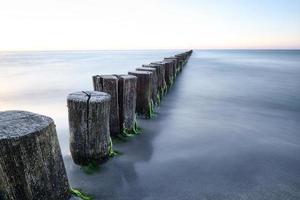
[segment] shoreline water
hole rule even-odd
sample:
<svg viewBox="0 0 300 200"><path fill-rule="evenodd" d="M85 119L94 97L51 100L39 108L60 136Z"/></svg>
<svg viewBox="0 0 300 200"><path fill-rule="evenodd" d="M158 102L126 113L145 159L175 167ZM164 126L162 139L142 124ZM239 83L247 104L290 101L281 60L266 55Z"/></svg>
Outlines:
<svg viewBox="0 0 300 200"><path fill-rule="evenodd" d="M116 148L125 154L106 163L95 176L86 176L70 159L68 151L68 129L67 124L66 93L76 90L92 88L91 75L102 73L122 73L166 56L173 55L173 51L146 52L108 53L100 54L91 52L75 58L72 54L45 57L34 60L34 56L20 57L9 64L0 55L0 70L5 72L0 75L1 88L0 97L0 110L13 109L29 110L51 116L55 120L71 185L79 187L101 199L195 199L199 198L220 199L295 199L300 198L300 161L297 156L300 152L299 136L300 104L300 53L278 52L274 54L266 52L259 55L245 52L238 52L195 51L189 62L170 93L161 104L158 117L152 121L142 121L141 125L145 130L144 134L135 138L128 144L118 144Z"/></svg>

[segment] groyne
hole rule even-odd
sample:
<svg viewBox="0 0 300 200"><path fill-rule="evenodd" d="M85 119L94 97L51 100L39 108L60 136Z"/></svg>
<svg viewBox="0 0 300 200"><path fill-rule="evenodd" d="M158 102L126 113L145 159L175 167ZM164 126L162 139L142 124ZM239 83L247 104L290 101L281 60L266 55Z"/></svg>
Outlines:
<svg viewBox="0 0 300 200"><path fill-rule="evenodd" d="M115 155L111 138L121 136L125 137L137 135L140 131L137 122L139 117L150 119L154 116L154 111L171 88L180 73L185 67L193 51L193 50L167 57L160 61L155 61L137 68L127 74L96 75L92 76L94 91L79 91L69 94L67 98L70 136L70 150L74 163L81 166L98 165ZM6 111L0 113L0 200L30 200L37 199L50 200L75 198L71 195L82 197L85 195L77 190L73 190L69 185L53 120L49 117L24 111Z"/></svg>

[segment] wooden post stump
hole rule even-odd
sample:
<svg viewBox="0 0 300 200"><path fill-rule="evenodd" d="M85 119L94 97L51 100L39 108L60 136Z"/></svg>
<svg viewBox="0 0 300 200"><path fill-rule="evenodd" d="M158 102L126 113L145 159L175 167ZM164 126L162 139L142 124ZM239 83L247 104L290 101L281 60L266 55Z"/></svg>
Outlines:
<svg viewBox="0 0 300 200"><path fill-rule="evenodd" d="M130 131L133 130L135 121L136 104L137 94L137 77L132 75L120 75L119 77L118 75L119 81L119 91L118 95L119 95L118 99L119 99L120 122L121 128L120 126L121 131L128 130Z"/></svg>
<svg viewBox="0 0 300 200"><path fill-rule="evenodd" d="M165 60L169 61L167 60L173 61L173 62L175 66L175 73L176 75L181 71L179 63L177 58L175 57L168 57L163 59Z"/></svg>
<svg viewBox="0 0 300 200"><path fill-rule="evenodd" d="M138 114L145 117L151 117L152 111L152 107L151 96L152 98L151 90L152 92L151 85L151 80L152 74L151 72L143 71L136 71L134 72L130 72L127 74L132 75L133 75L137 77L137 99L136 110L137 114Z"/></svg>
<svg viewBox="0 0 300 200"><path fill-rule="evenodd" d="M99 91L107 93L111 95L110 120L109 118L110 129L110 133L113 137L114 136L118 135L120 132L120 119L119 114L118 85L118 79L116 76L112 75L96 75L98 76L93 76L94 89L95 91Z"/></svg>
<svg viewBox="0 0 300 200"><path fill-rule="evenodd" d="M175 55L175 56L179 61L181 68L181 72L185 64L184 62L184 58L180 55Z"/></svg>
<svg viewBox="0 0 300 200"><path fill-rule="evenodd" d="M190 53L186 52L184 53L183 53L175 55L175 57L179 58L183 64L183 66L187 63L189 56Z"/></svg>
<svg viewBox="0 0 300 200"><path fill-rule="evenodd" d="M165 79L167 87L170 87L173 83L173 70L172 72L173 68L172 66L169 62L163 61L159 61L161 62L156 62L152 64L159 64L164 66L165 68Z"/></svg>
<svg viewBox="0 0 300 200"><path fill-rule="evenodd" d="M164 61L162 62L168 63L171 67L171 72L173 80L174 82L177 74L176 71L176 61L169 59L164 59Z"/></svg>
<svg viewBox="0 0 300 200"><path fill-rule="evenodd" d="M108 159L109 155L110 136L109 131L109 126L110 106L111 98L109 94L101 92L91 91L85 91L73 93L68 95L67 99L69 114L70 140L70 149L72 157L75 163L81 165L87 165L90 163L100 163Z"/></svg>
<svg viewBox="0 0 300 200"><path fill-rule="evenodd" d="M154 103L154 104L158 104L158 103L160 99L160 97L158 95L158 75L157 70L156 68L142 67L140 68L136 68L137 71L147 71L152 72L152 85L151 83L152 87L152 99Z"/></svg>
<svg viewBox="0 0 300 200"><path fill-rule="evenodd" d="M50 200L66 200L70 198L69 185L64 165L58 140L54 122L51 118L41 115L24 111L6 111L0 113L0 200L31 200L35 199Z"/></svg>
<svg viewBox="0 0 300 200"><path fill-rule="evenodd" d="M157 69L158 75L158 91L160 94L160 96L162 96L167 86L166 87L165 74L165 66L161 64L150 64L148 65L143 65L143 67L148 67Z"/></svg>

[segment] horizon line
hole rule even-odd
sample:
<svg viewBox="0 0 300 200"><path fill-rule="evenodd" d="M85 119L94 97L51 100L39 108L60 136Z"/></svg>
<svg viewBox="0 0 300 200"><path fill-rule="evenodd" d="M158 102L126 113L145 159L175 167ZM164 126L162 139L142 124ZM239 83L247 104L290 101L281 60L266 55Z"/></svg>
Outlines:
<svg viewBox="0 0 300 200"><path fill-rule="evenodd" d="M284 50L299 51L300 49L300 48L177 48L160 48L156 49L154 48L144 49L140 49L136 48L138 49L58 49L40 50L36 49L32 50L0 50L0 52L43 52L62 51L150 51L169 50L267 50L278 50L276 51Z"/></svg>

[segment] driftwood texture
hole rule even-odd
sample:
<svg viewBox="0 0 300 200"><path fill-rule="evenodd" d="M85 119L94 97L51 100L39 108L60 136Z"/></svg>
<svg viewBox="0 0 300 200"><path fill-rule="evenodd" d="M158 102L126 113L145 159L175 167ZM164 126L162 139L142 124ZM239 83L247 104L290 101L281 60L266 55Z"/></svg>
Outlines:
<svg viewBox="0 0 300 200"><path fill-rule="evenodd" d="M172 77L172 81L175 81L176 75L176 63L173 61L175 60L165 59L161 62L163 63L167 63L165 64L169 65L170 69L170 72Z"/></svg>
<svg viewBox="0 0 300 200"><path fill-rule="evenodd" d="M152 74L151 72L143 71L136 71L134 72L130 72L127 74L132 75L133 75L137 77L137 95L136 110L137 114L138 114L145 117L150 117L151 111L151 96L152 98L151 90L152 92L151 86L152 88L151 83Z"/></svg>
<svg viewBox="0 0 300 200"><path fill-rule="evenodd" d="M151 86L152 90L151 92L152 94L152 101L156 104L157 104L159 100L158 97L158 70L156 68L142 67L140 68L136 68L137 71L145 71L152 72L152 79L151 77L152 84L151 82L152 88Z"/></svg>
<svg viewBox="0 0 300 200"><path fill-rule="evenodd" d="M164 58L164 60L171 61L172 61L174 66L175 66L175 70L174 68L175 72L175 78L180 71L181 71L180 66L178 61L180 61L175 57L166 57L168 58Z"/></svg>
<svg viewBox="0 0 300 200"><path fill-rule="evenodd" d="M67 99L69 115L70 141L70 149L72 157L75 163L81 165L86 165L92 162L96 163L100 163L108 159L109 153L109 143L110 139L109 128L109 124L110 106L111 98L109 94L101 92L91 91L84 91L73 93L68 95Z"/></svg>
<svg viewBox="0 0 300 200"><path fill-rule="evenodd" d="M148 65L143 65L143 67L148 67L157 69L158 81L158 91L162 97L163 91L166 87L165 74L165 66L161 64L150 64Z"/></svg>
<svg viewBox="0 0 300 200"><path fill-rule="evenodd" d="M168 63L170 62L164 61L158 61L160 62L155 62L150 64L157 64L163 66L165 69L165 81L167 86L170 87L168 86L172 85L173 81L173 68L171 64Z"/></svg>
<svg viewBox="0 0 300 200"><path fill-rule="evenodd" d="M137 77L132 75L120 75L119 77L118 75L119 81L119 86L118 90L119 90L118 96L119 94L118 100L119 98L119 109L120 113L119 114L120 118L120 122L121 128L120 126L121 131L126 130L132 130L135 122L136 103L137 95Z"/></svg>
<svg viewBox="0 0 300 200"><path fill-rule="evenodd" d="M110 133L113 137L114 136L118 135L120 132L120 119L119 114L118 85L118 79L116 76L112 75L96 75L98 76L93 76L94 89L95 91L99 91L107 93L111 95L110 120L109 118L110 129Z"/></svg>
<svg viewBox="0 0 300 200"><path fill-rule="evenodd" d="M0 113L0 200L66 200L70 198L69 185L58 141L54 122L51 118L33 113L22 111L6 111Z"/></svg>

